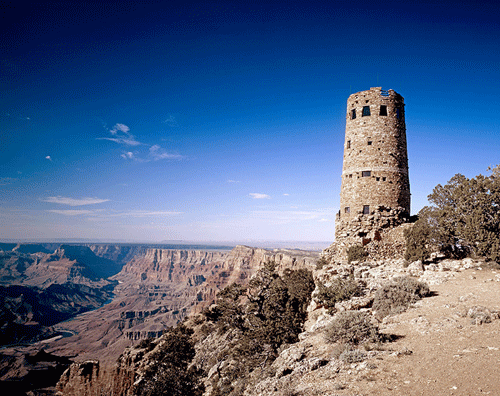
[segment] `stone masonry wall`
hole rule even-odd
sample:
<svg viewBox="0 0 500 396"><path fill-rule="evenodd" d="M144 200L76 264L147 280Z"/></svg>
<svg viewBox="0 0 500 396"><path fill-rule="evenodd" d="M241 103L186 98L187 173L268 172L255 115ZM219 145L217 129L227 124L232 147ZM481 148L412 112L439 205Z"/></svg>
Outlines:
<svg viewBox="0 0 500 396"><path fill-rule="evenodd" d="M410 210L410 198L404 105L402 96L392 90L384 91L379 87L356 93L350 96L347 103L347 114L339 217L343 221L347 221L358 216L359 213L370 212L377 206L381 205L392 208L402 207L408 214Z"/></svg>
<svg viewBox="0 0 500 396"><path fill-rule="evenodd" d="M373 241L373 244L380 244L387 230L408 222L410 210L410 194L404 104L404 98L392 90L384 91L380 86L348 96L347 106L346 126L340 204L340 208L336 220L336 244L339 257L344 257L346 249L354 244L365 245Z"/></svg>

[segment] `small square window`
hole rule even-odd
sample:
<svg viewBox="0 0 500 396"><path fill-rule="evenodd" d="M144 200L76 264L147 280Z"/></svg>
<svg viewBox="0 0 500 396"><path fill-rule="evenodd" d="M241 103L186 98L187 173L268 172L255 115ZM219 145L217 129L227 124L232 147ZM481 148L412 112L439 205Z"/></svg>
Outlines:
<svg viewBox="0 0 500 396"><path fill-rule="evenodd" d="M350 213L350 207L345 207L345 213Z"/></svg>
<svg viewBox="0 0 500 396"><path fill-rule="evenodd" d="M369 116L371 115L370 110L370 106L363 106L362 114L363 118L365 116Z"/></svg>
<svg viewBox="0 0 500 396"><path fill-rule="evenodd" d="M362 177L370 177L371 175L371 171L362 171Z"/></svg>
<svg viewBox="0 0 500 396"><path fill-rule="evenodd" d="M380 181L380 177L376 177L376 181Z"/></svg>
<svg viewBox="0 0 500 396"><path fill-rule="evenodd" d="M386 177L382 177L382 181L386 181Z"/></svg>
<svg viewBox="0 0 500 396"><path fill-rule="evenodd" d="M380 107L380 111L379 115L382 116L387 116L387 106L385 105L381 105Z"/></svg>
<svg viewBox="0 0 500 396"><path fill-rule="evenodd" d="M347 141L347 148L350 148L351 146L351 141L349 141L351 140Z"/></svg>
<svg viewBox="0 0 500 396"><path fill-rule="evenodd" d="M356 117L356 109L352 109L351 112L351 119L355 119Z"/></svg>
<svg viewBox="0 0 500 396"><path fill-rule="evenodd" d="M368 145L372 145L372 141L368 141Z"/></svg>
<svg viewBox="0 0 500 396"><path fill-rule="evenodd" d="M370 209L369 205L364 205L363 208L363 214L370 214Z"/></svg>
<svg viewBox="0 0 500 396"><path fill-rule="evenodd" d="M352 174L351 175L350 173L349 178L352 178Z"/></svg>

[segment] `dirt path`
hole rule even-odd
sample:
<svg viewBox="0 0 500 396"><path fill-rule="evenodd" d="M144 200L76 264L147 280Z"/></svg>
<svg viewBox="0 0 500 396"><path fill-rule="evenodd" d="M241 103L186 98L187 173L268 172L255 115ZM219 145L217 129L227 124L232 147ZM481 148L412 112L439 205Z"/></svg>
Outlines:
<svg viewBox="0 0 500 396"><path fill-rule="evenodd" d="M400 338L389 346L396 351L410 350L411 354L391 354L372 361L373 369L349 382L345 394L374 395L461 395L500 395L500 319L480 325L471 324L471 319L463 315L471 306L481 306L500 311L500 270L486 269L466 270L457 274L448 281L431 287L435 295L419 302L416 307L400 315L393 317L381 327L383 332L400 335Z"/></svg>

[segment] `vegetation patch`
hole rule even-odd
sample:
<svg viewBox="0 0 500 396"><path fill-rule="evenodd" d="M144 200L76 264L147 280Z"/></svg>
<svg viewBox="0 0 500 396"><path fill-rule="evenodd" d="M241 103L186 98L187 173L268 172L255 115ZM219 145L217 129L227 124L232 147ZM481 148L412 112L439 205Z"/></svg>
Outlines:
<svg viewBox="0 0 500 396"><path fill-rule="evenodd" d="M201 381L202 376L202 372L195 367L188 367L195 355L194 343L192 339L193 330L181 324L176 327L169 330L162 338L160 342L160 347L154 352L151 358L153 362L148 368L143 376L142 380L137 385L134 393L140 396L158 396L162 395L171 396L181 396L185 395L200 396L204 393L204 386Z"/></svg>
<svg viewBox="0 0 500 396"><path fill-rule="evenodd" d="M331 342L338 342L346 344L355 345L367 342L378 342L382 338L377 326L372 323L369 313L358 311L346 311L337 314L330 324L325 328L325 338Z"/></svg>
<svg viewBox="0 0 500 396"><path fill-rule="evenodd" d="M355 262L353 261L358 261L360 262L365 260L368 255L368 254L362 245L355 245L351 246L347 249L347 257L348 263Z"/></svg>
<svg viewBox="0 0 500 396"><path fill-rule="evenodd" d="M376 311L377 318L382 318L391 314L395 314L403 312L413 303L430 294L428 285L413 278L409 277L400 277L394 279L390 282L382 286L375 294L372 310Z"/></svg>
<svg viewBox="0 0 500 396"><path fill-rule="evenodd" d="M329 314L333 313L335 305L338 302L349 300L350 298L363 295L363 290L360 284L351 277L347 279L334 278L330 286L326 286L321 283L318 284L319 291L317 293L315 297L316 301L329 309Z"/></svg>
<svg viewBox="0 0 500 396"><path fill-rule="evenodd" d="M428 197L430 205L423 208L419 213L419 218L413 230L406 235L408 246L406 253L409 260L427 258L429 253L426 246L433 246L452 257L461 258L468 256L483 256L500 263L500 166L491 169L491 175L487 176L479 175L470 179L458 173L450 179L446 185L437 185Z"/></svg>
<svg viewBox="0 0 500 396"><path fill-rule="evenodd" d="M324 268L325 266L329 264L328 260L323 256L321 256L316 262L316 270L320 270Z"/></svg>
<svg viewBox="0 0 500 396"><path fill-rule="evenodd" d="M269 262L252 278L247 287L235 284L228 286L218 294L217 305L203 312L209 322L213 323L221 336L229 332L233 334L230 344L220 355L214 364L219 364L218 374L212 378L212 396L234 396L242 394L249 386L253 371L267 369L278 355L282 345L298 342L298 336L303 330L303 324L307 317L307 308L315 286L311 271L302 269L294 271L286 270L281 276L276 270L274 262Z"/></svg>

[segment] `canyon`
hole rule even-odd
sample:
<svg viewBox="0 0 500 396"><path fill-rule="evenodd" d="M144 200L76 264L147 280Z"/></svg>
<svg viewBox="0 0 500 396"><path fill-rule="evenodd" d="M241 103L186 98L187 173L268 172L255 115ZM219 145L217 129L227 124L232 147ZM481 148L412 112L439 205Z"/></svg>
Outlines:
<svg viewBox="0 0 500 396"><path fill-rule="evenodd" d="M54 359L67 359L65 363L58 366L61 373L71 361L98 361L102 378L106 379L117 358L123 351L144 339L158 337L169 327L183 320L188 314L200 312L214 302L218 291L234 282L244 284L268 261L274 261L281 272L287 269L314 268L319 253L297 250L274 250L237 246L231 250L168 249L160 245L86 244L79 245L33 244L0 244L0 285L3 289L18 288L18 294L4 301L0 327L7 330L12 323L30 330L25 332L28 336L14 337L3 346L0 367L0 381L5 384L19 384L30 374L27 356L39 356L35 370L52 369ZM56 295L43 308L32 302L45 294ZM56 319L46 322L41 319L51 308L60 315L47 315ZM24 300L32 293L31 303Z"/></svg>

